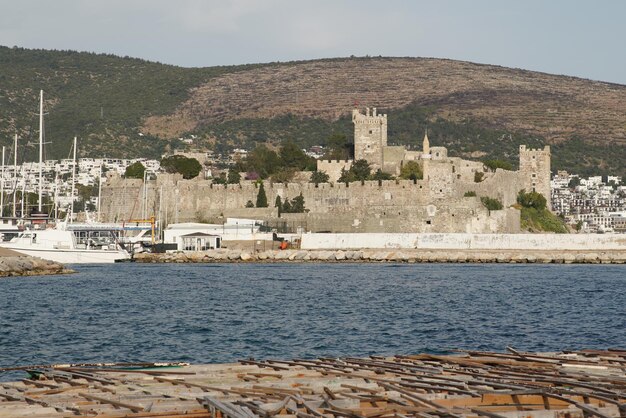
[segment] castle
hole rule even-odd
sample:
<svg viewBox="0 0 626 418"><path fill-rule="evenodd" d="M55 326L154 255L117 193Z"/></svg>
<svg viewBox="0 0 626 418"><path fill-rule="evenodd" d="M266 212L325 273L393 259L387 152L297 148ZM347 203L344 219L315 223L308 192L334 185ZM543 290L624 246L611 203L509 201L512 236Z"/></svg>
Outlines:
<svg viewBox="0 0 626 418"><path fill-rule="evenodd" d="M434 232L513 233L520 232L520 211L512 207L520 190L537 191L550 200L550 148L532 149L520 146L519 171L498 170L492 171L479 162L449 156L446 147L431 146L428 135L424 135L421 151L412 151L400 146L387 146L387 115L368 110L363 113L355 109L351 115L354 126L354 160L366 159L372 168L397 176L408 161L416 161L422 168L424 178L413 180L396 180L337 183L342 169L349 169L353 161L336 161L318 160L317 168L329 174L330 182L317 185L310 183L273 183L266 180L264 186L270 204L278 197L283 201L302 194L308 212L303 214L281 214L280 219L276 208L246 208L247 201L256 201L259 185L252 181L244 181L239 184L215 185L209 180L198 179L184 180L180 175L162 174L144 184L141 180L125 179L115 176L109 178L102 191L102 218L107 221L119 221L135 217L139 207L167 223L175 222L214 221L228 217L241 217L288 223L303 231L322 232ZM499 200L504 205L502 210L487 210L481 201L481 196Z"/></svg>

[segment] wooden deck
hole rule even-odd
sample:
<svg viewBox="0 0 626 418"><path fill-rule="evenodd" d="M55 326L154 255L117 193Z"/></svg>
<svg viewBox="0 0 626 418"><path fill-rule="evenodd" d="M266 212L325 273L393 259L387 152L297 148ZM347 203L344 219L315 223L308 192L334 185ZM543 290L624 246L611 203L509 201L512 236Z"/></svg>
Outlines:
<svg viewBox="0 0 626 418"><path fill-rule="evenodd" d="M590 350L549 354L523 353L510 348L506 353L468 352L445 356L425 354L410 356L301 360L249 360L234 364L198 365L134 369L105 366L39 366L25 367L32 375L18 382L0 382L0 417L201 417L224 418L280 417L317 418L350 417L354 418L461 417L626 417L626 351L602 351Z"/></svg>

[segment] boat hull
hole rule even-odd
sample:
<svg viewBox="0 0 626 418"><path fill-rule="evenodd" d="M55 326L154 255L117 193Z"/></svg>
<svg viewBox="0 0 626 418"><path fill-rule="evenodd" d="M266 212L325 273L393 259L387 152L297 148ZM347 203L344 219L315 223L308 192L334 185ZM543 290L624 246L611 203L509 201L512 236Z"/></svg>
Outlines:
<svg viewBox="0 0 626 418"><path fill-rule="evenodd" d="M126 260L130 259L130 255L124 251L99 250L61 249L52 249L25 247L17 245L4 244L0 244L0 248L6 248L27 255L65 264L109 263L113 263L117 261Z"/></svg>

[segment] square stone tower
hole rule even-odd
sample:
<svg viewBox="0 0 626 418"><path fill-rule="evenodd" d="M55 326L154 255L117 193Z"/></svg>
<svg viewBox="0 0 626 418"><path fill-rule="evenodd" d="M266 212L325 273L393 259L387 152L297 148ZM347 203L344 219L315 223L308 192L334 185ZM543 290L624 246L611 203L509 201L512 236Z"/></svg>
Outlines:
<svg viewBox="0 0 626 418"><path fill-rule="evenodd" d="M354 126L354 142L355 160L364 159L368 161L374 171L383 167L383 147L387 147L387 115L378 115L375 107L370 115L370 109L366 107L366 113L362 114L358 109L354 109L352 113L352 119Z"/></svg>
<svg viewBox="0 0 626 418"><path fill-rule="evenodd" d="M525 145L520 145L519 166L519 172L525 188L527 192L534 191L542 194L546 198L547 206L551 211L551 188L550 184L551 176L551 154L550 147L546 146L542 149L527 149Z"/></svg>

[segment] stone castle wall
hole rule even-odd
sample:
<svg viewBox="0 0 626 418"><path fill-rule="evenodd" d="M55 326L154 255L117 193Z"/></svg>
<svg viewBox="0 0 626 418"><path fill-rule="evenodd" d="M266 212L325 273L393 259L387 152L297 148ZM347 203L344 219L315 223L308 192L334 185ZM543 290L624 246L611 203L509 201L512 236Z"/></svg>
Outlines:
<svg viewBox="0 0 626 418"><path fill-rule="evenodd" d="M485 209L478 198L468 198L457 195L448 187L444 193L429 188L427 181L394 180L381 182L373 181L334 184L324 183L316 187L311 183L274 184L266 181L264 187L271 208L279 195L283 201L296 197L302 193L309 214L299 215L305 229L313 231L355 232L398 232L402 231L425 232L487 232L498 231L517 232L519 228L519 216L517 212L498 211L490 212ZM159 175L156 180L148 181L144 190L141 180L112 178L102 187L102 221L120 221L142 217L142 207L148 208L143 213L162 219L165 224L177 222L204 221L218 217L243 216L248 211L251 219L260 214L245 208L247 201L256 202L258 187L253 181L232 185L212 185L209 180L183 180L177 175Z"/></svg>

